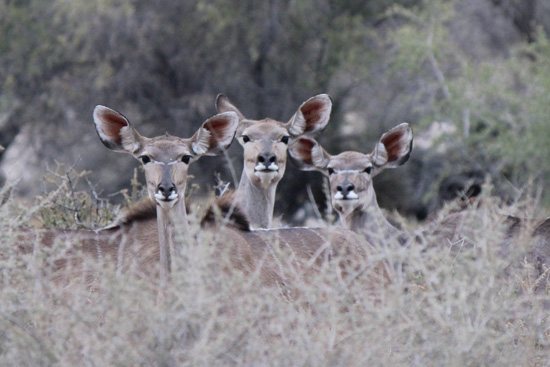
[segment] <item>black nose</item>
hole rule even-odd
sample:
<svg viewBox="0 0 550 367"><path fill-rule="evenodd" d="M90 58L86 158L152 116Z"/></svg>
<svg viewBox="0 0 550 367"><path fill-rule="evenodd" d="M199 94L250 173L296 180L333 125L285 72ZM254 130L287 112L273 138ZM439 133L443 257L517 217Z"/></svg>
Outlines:
<svg viewBox="0 0 550 367"><path fill-rule="evenodd" d="M162 183L158 185L157 190L163 195L166 200L174 193L176 192L176 188L174 184L166 184Z"/></svg>
<svg viewBox="0 0 550 367"><path fill-rule="evenodd" d="M259 154L257 159L259 163L268 164L275 163L276 161L276 157L274 154L266 152Z"/></svg>
<svg viewBox="0 0 550 367"><path fill-rule="evenodd" d="M342 194L344 198L346 198L349 192L353 191L355 188L353 184L351 183L345 183L337 185L337 191L340 191Z"/></svg>

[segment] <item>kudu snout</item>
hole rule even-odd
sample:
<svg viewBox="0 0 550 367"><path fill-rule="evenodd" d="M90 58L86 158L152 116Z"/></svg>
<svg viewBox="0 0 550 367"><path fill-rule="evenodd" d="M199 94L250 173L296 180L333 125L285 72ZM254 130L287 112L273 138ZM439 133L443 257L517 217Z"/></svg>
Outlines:
<svg viewBox="0 0 550 367"><path fill-rule="evenodd" d="M178 198L178 190L173 178L172 177L172 172L170 165L162 165L162 178L160 182L156 188L155 199L163 201L172 201Z"/></svg>
<svg viewBox="0 0 550 367"><path fill-rule="evenodd" d="M263 163L264 165L268 165L276 162L276 155L270 152L264 152L260 154L259 154L257 158L258 163Z"/></svg>
<svg viewBox="0 0 550 367"><path fill-rule="evenodd" d="M277 164L277 156L272 152L270 152L264 151L257 156L257 161L256 170L259 171L266 170L277 171L279 168Z"/></svg>
<svg viewBox="0 0 550 367"><path fill-rule="evenodd" d="M344 182L342 183L337 185L337 193L335 194L335 198L338 199L357 199L358 197L356 193L354 192L355 188L354 184L350 182Z"/></svg>
<svg viewBox="0 0 550 367"><path fill-rule="evenodd" d="M177 195L177 191L176 187L174 183L160 183L157 187L157 192L162 196L163 196L166 201L174 199L173 195Z"/></svg>

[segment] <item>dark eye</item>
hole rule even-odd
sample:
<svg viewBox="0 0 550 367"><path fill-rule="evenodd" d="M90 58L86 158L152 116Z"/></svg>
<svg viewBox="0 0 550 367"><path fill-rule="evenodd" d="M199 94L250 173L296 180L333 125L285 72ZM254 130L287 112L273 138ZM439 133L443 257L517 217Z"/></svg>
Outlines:
<svg viewBox="0 0 550 367"><path fill-rule="evenodd" d="M183 163L188 164L189 164L190 161L193 157L190 155L184 155L181 160L182 160Z"/></svg>
<svg viewBox="0 0 550 367"><path fill-rule="evenodd" d="M284 136L281 138L281 142L285 144L288 144L289 140L290 137L288 136Z"/></svg>
<svg viewBox="0 0 550 367"><path fill-rule="evenodd" d="M335 172L334 169L329 167L327 170L328 170L329 175L331 175Z"/></svg>
<svg viewBox="0 0 550 367"><path fill-rule="evenodd" d="M364 171L365 172L368 174L370 174L372 169L372 166L367 167Z"/></svg>
<svg viewBox="0 0 550 367"><path fill-rule="evenodd" d="M150 156L149 158L147 155L141 155L141 156L137 158L141 160L143 164L147 164L147 163L151 162Z"/></svg>
<svg viewBox="0 0 550 367"><path fill-rule="evenodd" d="M248 136L244 135L242 137L244 143L246 143L250 141L250 138Z"/></svg>

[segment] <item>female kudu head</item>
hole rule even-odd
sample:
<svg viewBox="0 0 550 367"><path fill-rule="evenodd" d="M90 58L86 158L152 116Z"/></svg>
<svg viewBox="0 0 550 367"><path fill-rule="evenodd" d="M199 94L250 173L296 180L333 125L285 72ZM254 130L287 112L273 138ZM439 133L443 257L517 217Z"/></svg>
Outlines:
<svg viewBox="0 0 550 367"><path fill-rule="evenodd" d="M218 112L232 111L239 116L239 127L237 131L237 137L239 142L244 149L244 165L243 172L237 193L240 203L254 226L266 228L270 226L273 214L276 186L283 177L286 167L288 145L294 140L303 136L314 136L323 131L328 123L332 106L330 98L325 94L320 94L309 99L300 106L292 118L286 123L267 118L262 120L254 120L246 119L242 113L223 95L217 96L216 105Z"/></svg>
<svg viewBox="0 0 550 367"><path fill-rule="evenodd" d="M114 151L129 153L142 162L144 168L149 198L163 209L170 209L178 203L183 204L189 165L203 155L218 155L231 144L238 124L237 114L231 112L218 114L205 121L202 126L191 138L184 139L169 135L147 138L140 135L137 131L123 115L109 108L97 105L94 110L93 117L99 137L105 146Z"/></svg>
<svg viewBox="0 0 550 367"><path fill-rule="evenodd" d="M402 123L382 135L374 150L368 154L351 151L343 152L337 155L330 155L313 139L304 137L296 140L289 148L290 157L297 166L304 170L317 170L322 172L329 178L332 204L338 213L343 224L353 230L364 230L370 210L370 224L380 225L380 221L385 222L377 203L373 185L372 178L386 168L394 168L405 163L409 158L412 147L412 130L408 124ZM376 221L371 220L376 216Z"/></svg>

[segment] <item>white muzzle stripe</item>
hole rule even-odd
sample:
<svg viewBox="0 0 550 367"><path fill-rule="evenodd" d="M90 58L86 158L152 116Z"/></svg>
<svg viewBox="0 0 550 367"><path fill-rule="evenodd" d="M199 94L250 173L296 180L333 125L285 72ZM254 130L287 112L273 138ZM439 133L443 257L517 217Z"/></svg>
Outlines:
<svg viewBox="0 0 550 367"><path fill-rule="evenodd" d="M255 167L255 171L263 171L267 169L265 165L262 163L258 163Z"/></svg>
<svg viewBox="0 0 550 367"><path fill-rule="evenodd" d="M354 200L359 198L359 196L352 190L347 193L345 197L344 196L341 191L337 191L333 198L336 200L345 200L343 199L350 200Z"/></svg>

